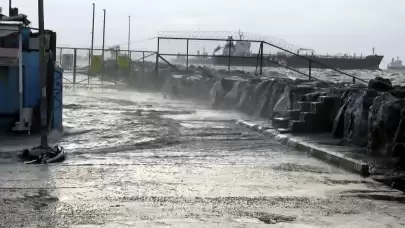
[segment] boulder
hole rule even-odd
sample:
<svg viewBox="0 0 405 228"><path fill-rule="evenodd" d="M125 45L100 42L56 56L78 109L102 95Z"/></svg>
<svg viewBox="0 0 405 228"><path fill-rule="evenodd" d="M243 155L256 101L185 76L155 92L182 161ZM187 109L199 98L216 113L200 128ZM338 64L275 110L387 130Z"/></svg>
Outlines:
<svg viewBox="0 0 405 228"><path fill-rule="evenodd" d="M243 112L248 113L252 111L250 110L254 110L255 106L255 102L253 101L255 85L249 84L248 84L244 90L242 94L238 104L237 103L237 108Z"/></svg>
<svg viewBox="0 0 405 228"><path fill-rule="evenodd" d="M370 106L373 104L373 99L379 95L376 91L370 90L364 90L360 89L355 91L349 90L343 95L344 98L343 103L336 116L334 121L332 133L335 137L343 137L347 141L355 145L363 147L367 146L368 124L368 119Z"/></svg>
<svg viewBox="0 0 405 228"><path fill-rule="evenodd" d="M266 80L266 83L264 89L263 87L263 92L259 98L257 102L257 106L253 115L255 116L259 116L259 117L263 116L262 113L263 107L264 107L268 97L268 94L272 92L272 89L273 85L277 82L274 80Z"/></svg>
<svg viewBox="0 0 405 228"><path fill-rule="evenodd" d="M234 108L238 104L243 92L248 84L248 82L246 81L238 81L234 86L226 95L224 99L225 104L227 107Z"/></svg>
<svg viewBox="0 0 405 228"><path fill-rule="evenodd" d="M368 121L368 152L372 155L387 157L392 157L394 153L398 153L396 145L404 141L404 128L402 120L404 115L405 101L404 99L399 99L387 93L375 98L371 108Z"/></svg>
<svg viewBox="0 0 405 228"><path fill-rule="evenodd" d="M225 78L220 80L222 87L224 91L225 92L227 93L232 90L232 89L240 80L232 78Z"/></svg>
<svg viewBox="0 0 405 228"><path fill-rule="evenodd" d="M369 89L381 92L384 92L392 90L393 88L391 81L389 79L385 79L381 77L376 77L376 78L369 81L368 87Z"/></svg>
<svg viewBox="0 0 405 228"><path fill-rule="evenodd" d="M398 98L405 98L405 86L394 86L393 90L390 91L390 94Z"/></svg>
<svg viewBox="0 0 405 228"><path fill-rule="evenodd" d="M223 98L226 94L226 93L223 89L222 84L220 80L217 80L213 85L210 91L210 93L211 103L213 108L220 107L221 103L222 105Z"/></svg>
<svg viewBox="0 0 405 228"><path fill-rule="evenodd" d="M243 91L238 104L237 107L240 110L248 114L254 114L256 111L260 98L265 92L266 86L269 82L268 80L263 80L259 78L254 78L250 80L249 80L248 84Z"/></svg>
<svg viewBox="0 0 405 228"><path fill-rule="evenodd" d="M275 80L274 80L267 86L265 97L263 103L258 105L258 111L260 111L260 116L266 118L272 119L275 115L274 108L277 103L282 95L283 95L287 84L283 83L283 81Z"/></svg>

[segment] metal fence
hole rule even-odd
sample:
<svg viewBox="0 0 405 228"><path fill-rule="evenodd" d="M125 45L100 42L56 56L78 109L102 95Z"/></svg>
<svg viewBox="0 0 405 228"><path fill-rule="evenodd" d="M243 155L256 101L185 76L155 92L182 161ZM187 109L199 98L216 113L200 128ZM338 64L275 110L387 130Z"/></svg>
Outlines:
<svg viewBox="0 0 405 228"><path fill-rule="evenodd" d="M209 38L165 36L159 36L157 40L156 70L158 69L160 61L170 65L177 70L181 71L178 66L184 66L187 72L190 65L208 65L217 69L232 70L241 70L254 72L257 75L263 75L264 68L284 68L289 70L310 80L320 80L313 72L313 68L320 68L329 70L347 79L354 83L359 82L367 83L367 81L328 65L318 60L311 57L311 54L299 54L287 49L262 40L233 39L225 38ZM253 50L249 54L243 53L231 53L231 48L235 42L239 42L239 45L245 45L247 50Z"/></svg>
<svg viewBox="0 0 405 228"><path fill-rule="evenodd" d="M66 86L76 85L85 87L96 86L114 86L124 77L130 77L134 74L139 74L144 76L147 63L151 63L155 64L155 57L156 53L151 51L142 51L132 50L128 52L128 50L110 49L97 49L83 48L57 47L56 52L56 62L64 69L63 84Z"/></svg>

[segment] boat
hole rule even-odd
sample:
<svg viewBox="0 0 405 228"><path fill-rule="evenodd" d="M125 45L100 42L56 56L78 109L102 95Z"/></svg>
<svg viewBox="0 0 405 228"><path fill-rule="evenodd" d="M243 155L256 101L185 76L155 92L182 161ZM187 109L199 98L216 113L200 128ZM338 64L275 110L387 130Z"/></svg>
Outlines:
<svg viewBox="0 0 405 228"><path fill-rule="evenodd" d="M402 63L402 59L401 61L399 58L398 56L396 60L393 59L395 58L392 58L391 63L388 64L387 69L390 70L401 71L405 71L405 67Z"/></svg>
<svg viewBox="0 0 405 228"><path fill-rule="evenodd" d="M188 59L188 64L210 64L222 66L258 66L261 64L266 67L280 67L303 68L308 68L311 60L311 68L362 69L375 70L379 69L379 67L384 56L374 54L374 47L373 50L373 55L369 55L365 56L361 55L357 56L343 55L316 55L314 50L301 48L296 50L295 54L287 53L282 51L271 54L263 54L263 62L261 63L261 56L260 53L252 53L251 48L252 45L250 41L243 39L243 33L239 33L239 40L234 40L232 36L228 36L226 43L221 48L220 44L213 52L210 58L207 53L200 55L198 51L196 56ZM176 58L176 63L184 63L186 60L186 56L178 54ZM216 53L222 49L221 55Z"/></svg>

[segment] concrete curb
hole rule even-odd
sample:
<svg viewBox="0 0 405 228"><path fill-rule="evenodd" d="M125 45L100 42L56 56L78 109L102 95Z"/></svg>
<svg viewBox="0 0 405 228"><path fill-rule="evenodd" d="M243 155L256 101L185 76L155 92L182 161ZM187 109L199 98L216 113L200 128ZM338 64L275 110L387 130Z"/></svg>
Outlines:
<svg viewBox="0 0 405 228"><path fill-rule="evenodd" d="M259 124L254 123L242 120L235 121L237 124L262 133L265 135L282 144L299 151L305 152L312 156L343 169L359 174L363 176L369 176L369 165L361 161L356 160L339 153L331 151L328 151L324 149L297 139L292 136L279 133L277 130L271 129L264 127Z"/></svg>

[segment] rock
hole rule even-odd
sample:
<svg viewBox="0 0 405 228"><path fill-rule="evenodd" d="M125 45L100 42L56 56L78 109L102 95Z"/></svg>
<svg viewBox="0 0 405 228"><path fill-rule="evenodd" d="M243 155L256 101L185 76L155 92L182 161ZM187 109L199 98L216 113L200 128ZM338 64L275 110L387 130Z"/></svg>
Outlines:
<svg viewBox="0 0 405 228"><path fill-rule="evenodd" d="M274 107L273 112L279 113L283 113L284 111L291 110L292 106L292 99L291 86L288 86L288 84L285 88L283 93L278 100Z"/></svg>
<svg viewBox="0 0 405 228"><path fill-rule="evenodd" d="M274 86L275 80L270 80L266 79L266 83L265 84L262 92L259 98L258 97L257 105L255 111L253 115L261 117L262 116L262 112L264 105L265 107L265 103L267 100L269 92L270 94L271 92L273 84Z"/></svg>
<svg viewBox="0 0 405 228"><path fill-rule="evenodd" d="M247 113L250 114L255 115L256 112L258 116L261 113L258 111L260 108L261 101L263 100L267 93L266 89L268 89L268 85L272 83L271 82L270 80L263 80L258 84L256 85L251 98L251 103L252 101L251 107L248 111Z"/></svg>
<svg viewBox="0 0 405 228"><path fill-rule="evenodd" d="M224 92L228 93L239 81L239 80L232 78L225 78L220 80L221 82L222 87L224 91Z"/></svg>
<svg viewBox="0 0 405 228"><path fill-rule="evenodd" d="M369 109L372 104L374 98L379 95L377 92L370 90L364 90L350 91L350 90L343 96L347 98L345 98L343 106L339 110L335 118L333 126L332 134L336 137L343 137L347 141L355 145L363 147L367 146L368 124Z"/></svg>
<svg viewBox="0 0 405 228"><path fill-rule="evenodd" d="M238 104L243 92L248 84L248 82L246 81L238 81L231 90L231 91L228 92L225 97L224 100L226 106L231 108L235 108L237 104Z"/></svg>
<svg viewBox="0 0 405 228"><path fill-rule="evenodd" d="M254 92L255 86L251 84L248 84L243 92L241 97L237 106L237 108L243 112L248 113L250 113L252 109L256 108L255 107L255 103L252 99L254 95Z"/></svg>
<svg viewBox="0 0 405 228"><path fill-rule="evenodd" d="M219 80L217 80L212 87L210 91L210 95L212 107L218 107L221 105L223 98L226 94L226 92L224 92L221 81Z"/></svg>
<svg viewBox="0 0 405 228"><path fill-rule="evenodd" d="M282 96L287 85L281 81L277 80L274 80L268 85L263 103L258 105L259 113L260 111L260 116L266 118L273 119L275 113L274 110L275 105L276 105L280 98Z"/></svg>
<svg viewBox="0 0 405 228"><path fill-rule="evenodd" d="M375 90L380 92L384 92L392 90L393 88L391 81L389 79L385 79L381 77L377 77L374 79L370 80L369 85L368 83L368 88L372 90Z"/></svg>
<svg viewBox="0 0 405 228"><path fill-rule="evenodd" d="M404 128L402 120L404 113L405 103L405 99L399 99L387 93L375 98L371 108L368 121L368 152L373 155L388 157L391 157L394 153L398 153L397 151L396 144L404 142Z"/></svg>
<svg viewBox="0 0 405 228"><path fill-rule="evenodd" d="M394 86L393 90L390 91L390 94L398 98L405 98L405 86Z"/></svg>

